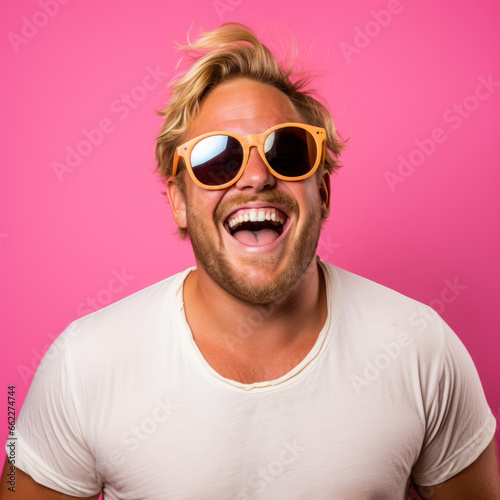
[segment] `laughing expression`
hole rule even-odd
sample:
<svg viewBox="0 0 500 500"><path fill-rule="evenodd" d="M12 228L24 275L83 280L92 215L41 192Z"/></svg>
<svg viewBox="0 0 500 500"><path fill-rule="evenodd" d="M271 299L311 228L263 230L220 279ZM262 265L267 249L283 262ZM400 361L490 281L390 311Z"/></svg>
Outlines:
<svg viewBox="0 0 500 500"><path fill-rule="evenodd" d="M175 222L181 227L186 227L196 258L199 276L207 284L214 283L231 295L246 302L261 304L277 301L297 284L313 261L323 221L329 214L329 187L327 174L318 179L318 173L301 181L284 181L276 178L270 173L255 147L252 146L246 168L239 180L227 189L208 191L195 184L185 171L178 175L185 175L186 197L182 197L173 181L166 182ZM286 95L272 86L247 79L240 78L219 85L203 99L198 114L192 123L186 141L205 133L217 130L246 135L260 133L278 124L289 122L306 123Z"/></svg>
<svg viewBox="0 0 500 500"><path fill-rule="evenodd" d="M245 208L237 210L226 219L225 227L230 233L235 238L240 242L249 245L262 245L270 243L276 240L283 232L285 223L288 219L285 213L274 207L264 207L262 208Z"/></svg>

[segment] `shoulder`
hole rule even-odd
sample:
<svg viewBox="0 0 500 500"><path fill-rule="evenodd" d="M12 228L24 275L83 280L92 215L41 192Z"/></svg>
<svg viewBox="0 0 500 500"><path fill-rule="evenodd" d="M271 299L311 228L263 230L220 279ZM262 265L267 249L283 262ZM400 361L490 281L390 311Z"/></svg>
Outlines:
<svg viewBox="0 0 500 500"><path fill-rule="evenodd" d="M191 269L181 272L136 292L104 308L75 320L70 326L72 331L97 336L105 331L107 337L129 331L132 328L152 322L157 318L159 313L166 314L173 310L178 299L182 300L182 287L184 279Z"/></svg>
<svg viewBox="0 0 500 500"><path fill-rule="evenodd" d="M168 342L168 334L176 323L176 318L182 305L182 284L190 269L184 271L136 292L100 310L73 321L56 339L49 350L61 353L76 373L100 373L104 370L116 369L144 356L148 356L151 350L162 347L162 343ZM51 356L47 356L49 362Z"/></svg>
<svg viewBox="0 0 500 500"><path fill-rule="evenodd" d="M443 321L437 312L429 306L388 287L331 264L323 262L333 286L332 298L339 301L342 314L352 321L364 321L367 326L371 324L373 328L378 328L384 331L389 327L402 329L423 335L428 332L438 337L443 328Z"/></svg>
<svg viewBox="0 0 500 500"><path fill-rule="evenodd" d="M422 303L395 290L369 279L326 262L322 262L338 289L338 293L342 295L343 302L348 304L352 302L363 303L368 310L376 307L380 312L380 307L386 312L392 312L402 310L413 310L421 306L428 307Z"/></svg>
<svg viewBox="0 0 500 500"><path fill-rule="evenodd" d="M407 379L412 385L416 379L424 383L428 391L433 392L436 388L442 373L450 339L456 336L436 311L427 305L385 286L333 265L323 262L332 287L331 300L338 303L337 338L339 347L344 351L349 353L349 361L357 374L368 366L375 372L399 373L393 380L403 381Z"/></svg>

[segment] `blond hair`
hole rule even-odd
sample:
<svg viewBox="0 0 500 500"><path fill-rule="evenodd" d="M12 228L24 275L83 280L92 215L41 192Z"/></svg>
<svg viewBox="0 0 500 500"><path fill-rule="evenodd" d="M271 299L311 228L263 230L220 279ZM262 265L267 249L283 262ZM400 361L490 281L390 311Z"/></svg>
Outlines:
<svg viewBox="0 0 500 500"><path fill-rule="evenodd" d="M308 76L299 78L292 82L292 68L282 68L268 48L261 42L250 28L240 23L224 23L221 27L207 32L202 32L202 36L194 43L178 47L192 63L190 67L171 81L169 87L171 98L166 108L157 113L165 119L156 142L157 171L166 179L171 176L175 151L178 146L185 142L189 127L196 116L202 99L211 90L222 83L238 77L243 77L271 85L285 94L308 124L325 128L327 134L325 163L322 167L331 173L336 171L341 165L338 159L345 144L337 134L331 114L326 107L311 95L312 91L305 89L309 82ZM183 172L175 178L181 192L185 197L185 186ZM188 232L180 227L177 234L184 238ZM183 61L182 57L177 66Z"/></svg>

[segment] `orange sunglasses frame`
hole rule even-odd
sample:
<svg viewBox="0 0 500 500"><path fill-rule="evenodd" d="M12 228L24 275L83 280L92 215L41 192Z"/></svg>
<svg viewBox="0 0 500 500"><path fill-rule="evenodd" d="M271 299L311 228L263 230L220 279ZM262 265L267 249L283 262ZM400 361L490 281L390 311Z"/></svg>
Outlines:
<svg viewBox="0 0 500 500"><path fill-rule="evenodd" d="M326 147L326 132L324 128L317 127L305 124L291 122L277 125L260 134L254 134L243 136L231 132L221 131L215 131L201 135L181 145L177 148L174 156L173 165L172 176L176 176L179 158L183 158L192 179L197 185L205 189L212 190L224 189L236 183L243 174L248 162L251 147L256 147L262 159L273 176L279 179L287 181L299 181L307 178L314 174L320 164L325 163ZM235 178L225 184L219 185L206 185L200 182L196 177L191 166L190 158L194 147L203 139L218 135L223 135L235 138L239 141L243 148L244 155L240 169ZM298 177L290 177L284 176L276 172L268 163L264 151L264 144L267 137L274 131L288 127L296 127L307 131L314 139L317 150L322 152L318 154L314 165L308 173Z"/></svg>

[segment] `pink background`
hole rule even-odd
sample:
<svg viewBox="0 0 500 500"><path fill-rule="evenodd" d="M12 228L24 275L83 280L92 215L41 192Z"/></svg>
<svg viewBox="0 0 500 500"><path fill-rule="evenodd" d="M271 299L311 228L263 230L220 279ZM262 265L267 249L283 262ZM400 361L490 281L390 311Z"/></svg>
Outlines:
<svg viewBox="0 0 500 500"><path fill-rule="evenodd" d="M244 21L269 42L270 26L285 26L295 35L305 66L318 71L317 87L332 111L341 135L351 137L340 174L333 179L332 215L323 233L319 252L326 260L435 307L458 334L476 362L491 409L500 417L498 307L498 242L500 131L500 85L479 88L481 101L473 96L482 78L500 83L500 37L498 29L500 6L497 1L477 0L473 2L410 0L289 2L284 0L158 1L67 1L55 13L54 0L45 0L51 16L43 14L42 1L2 2L0 50L4 76L1 80L2 121L0 202L1 322L2 349L1 388L16 384L18 412L36 366L49 343L75 318L158 281L195 263L189 243L179 243L160 182L153 173L155 137L161 122L154 112L165 104L164 92L178 58L172 42L184 42L191 24L195 35L200 28L211 29L228 20ZM67 148L78 148L86 154L78 165L57 177L53 162L66 163ZM398 173L400 155L419 164L391 188L385 176ZM107 129L100 142L85 151L84 135L104 122ZM442 142L423 141L429 154L419 153L417 143L433 136ZM160 69L157 79L143 81L150 67ZM127 275L120 286L112 279L115 273ZM128 105L121 101L126 94L134 96ZM391 17L376 14L391 7ZM0 439L5 443L6 431L2 422ZM456 282L463 288L453 291L448 284ZM463 117L453 106L464 106Z"/></svg>

